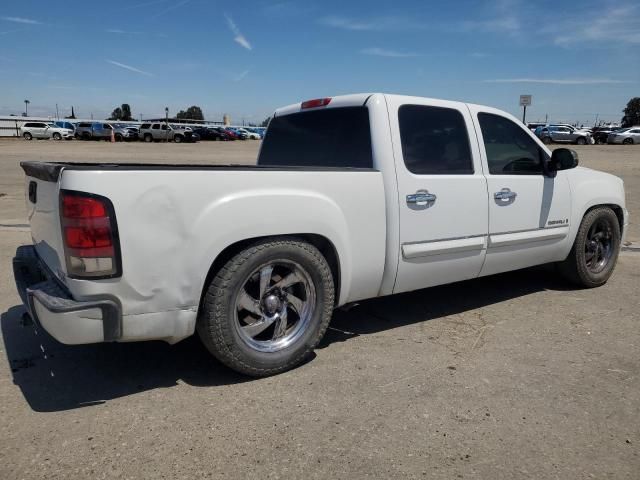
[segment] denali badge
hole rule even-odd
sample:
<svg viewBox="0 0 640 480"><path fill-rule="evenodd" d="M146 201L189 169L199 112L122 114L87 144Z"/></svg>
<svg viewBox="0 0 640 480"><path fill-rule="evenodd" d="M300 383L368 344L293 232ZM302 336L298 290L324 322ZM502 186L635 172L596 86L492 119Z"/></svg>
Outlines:
<svg viewBox="0 0 640 480"><path fill-rule="evenodd" d="M554 225L561 225L568 224L568 219L564 219L566 220L554 220L548 221L547 225L551 226Z"/></svg>

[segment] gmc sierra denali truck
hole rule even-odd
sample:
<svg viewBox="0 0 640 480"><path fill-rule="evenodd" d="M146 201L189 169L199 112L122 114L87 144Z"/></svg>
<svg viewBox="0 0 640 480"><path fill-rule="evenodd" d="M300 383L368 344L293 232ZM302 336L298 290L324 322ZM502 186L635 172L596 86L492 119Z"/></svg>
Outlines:
<svg viewBox="0 0 640 480"><path fill-rule="evenodd" d="M274 374L301 364L323 337L334 308L376 296L388 295L553 262L568 278L587 288L605 284L614 269L627 223L623 182L617 177L578 166L576 152L560 148L552 152L512 115L489 107L434 99L380 94L359 94L310 100L276 110L260 150L256 166L107 164L24 162L27 200L33 245L20 247L14 260L15 280L29 314L58 341L68 344L161 339L173 344L197 332L211 353L228 366L253 377Z"/></svg>

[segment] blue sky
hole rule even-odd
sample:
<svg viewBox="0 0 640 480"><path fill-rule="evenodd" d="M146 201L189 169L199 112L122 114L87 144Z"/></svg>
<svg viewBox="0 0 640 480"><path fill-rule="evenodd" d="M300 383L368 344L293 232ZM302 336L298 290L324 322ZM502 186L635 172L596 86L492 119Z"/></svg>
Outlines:
<svg viewBox="0 0 640 480"><path fill-rule="evenodd" d="M548 117L553 121L592 122L596 117L617 121L629 97L640 96L640 4L637 0L561 2L541 0L453 1L302 1L116 0L107 2L22 0L4 3L0 15L0 114L22 113L24 98L30 99L29 113L44 115L55 113L55 103L65 115L74 104L77 116L102 118L121 103L129 103L135 116L162 116L166 105L172 114L193 104L201 105L208 119L217 120L226 112L236 121L261 121L277 107L305 99L349 93L379 91L467 101L495 106L519 115L518 95L533 94L533 104L527 114L528 121Z"/></svg>

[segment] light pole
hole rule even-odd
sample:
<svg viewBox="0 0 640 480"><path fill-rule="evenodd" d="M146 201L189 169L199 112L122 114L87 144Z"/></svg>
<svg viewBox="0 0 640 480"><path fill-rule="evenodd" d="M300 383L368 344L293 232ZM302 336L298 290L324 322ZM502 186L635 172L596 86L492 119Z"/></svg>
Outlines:
<svg viewBox="0 0 640 480"><path fill-rule="evenodd" d="M165 142L168 142L168 128L169 130L168 123L168 114L169 110L168 107L165 107Z"/></svg>
<svg viewBox="0 0 640 480"><path fill-rule="evenodd" d="M28 104L30 104L30 101L27 99L24 100L25 106L25 116L28 117Z"/></svg>

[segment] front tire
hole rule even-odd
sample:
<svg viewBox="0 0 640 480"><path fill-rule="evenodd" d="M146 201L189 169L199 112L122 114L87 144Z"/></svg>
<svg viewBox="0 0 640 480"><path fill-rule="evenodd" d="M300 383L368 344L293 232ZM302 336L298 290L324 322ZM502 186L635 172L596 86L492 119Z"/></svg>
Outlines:
<svg viewBox="0 0 640 480"><path fill-rule="evenodd" d="M153 139L151 134L145 134L144 137L144 142L149 143L150 143L154 140Z"/></svg>
<svg viewBox="0 0 640 480"><path fill-rule="evenodd" d="M584 217L578 230L574 244L568 258L559 264L560 271L568 280L583 287L590 288L601 286L607 282L614 270L620 249L621 237L620 226L616 215L609 207L598 207L588 212Z"/></svg>
<svg viewBox="0 0 640 480"><path fill-rule="evenodd" d="M628 145L632 145L634 142L632 138L627 138L625 139L624 139L622 143Z"/></svg>
<svg viewBox="0 0 640 480"><path fill-rule="evenodd" d="M174 142L177 143L182 143L183 139L184 138L180 135L176 135L174 138Z"/></svg>
<svg viewBox="0 0 640 480"><path fill-rule="evenodd" d="M547 145L552 143L552 139L551 138L547 136L548 137L543 137L542 141L543 141L544 144L548 144Z"/></svg>
<svg viewBox="0 0 640 480"><path fill-rule="evenodd" d="M33 138L32 134L28 132L26 132L23 134L23 138L28 141L31 141Z"/></svg>
<svg viewBox="0 0 640 480"><path fill-rule="evenodd" d="M52 138L57 141L63 140L62 139L62 138L61 134L56 132L56 133L53 134Z"/></svg>
<svg viewBox="0 0 640 480"><path fill-rule="evenodd" d="M576 144L579 145L586 145L586 138L582 137L580 137L576 140Z"/></svg>
<svg viewBox="0 0 640 480"><path fill-rule="evenodd" d="M199 335L206 347L216 358L229 367L243 374L259 377L277 374L297 366L307 358L324 335L330 321L334 304L334 286L331 271L324 256L313 246L303 241L288 239L272 239L257 242L236 255L219 270L207 288L203 302L202 312L197 325Z"/></svg>

